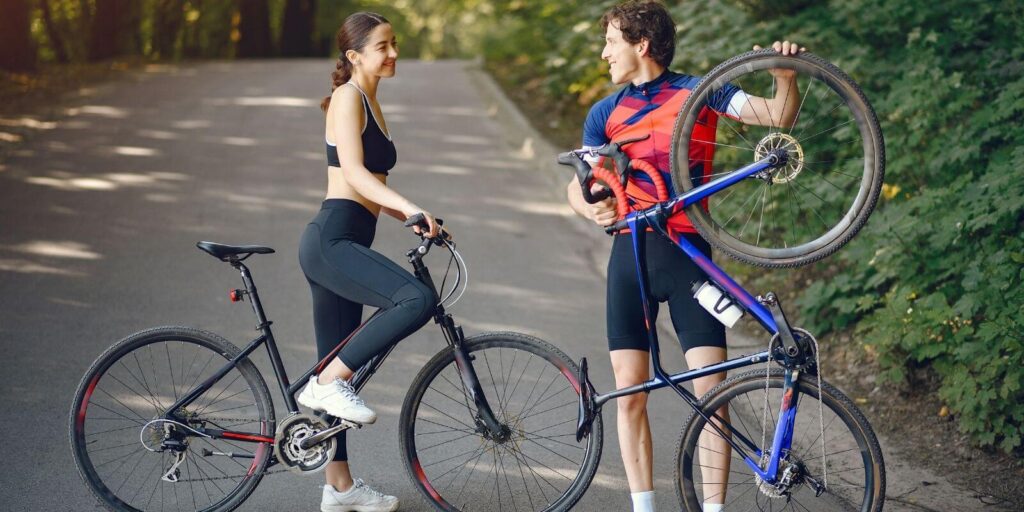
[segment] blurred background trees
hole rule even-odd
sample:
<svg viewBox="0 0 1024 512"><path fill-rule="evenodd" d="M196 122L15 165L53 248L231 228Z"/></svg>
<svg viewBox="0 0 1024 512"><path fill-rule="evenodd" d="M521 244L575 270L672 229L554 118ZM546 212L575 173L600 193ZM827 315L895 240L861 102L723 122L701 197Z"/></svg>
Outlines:
<svg viewBox="0 0 1024 512"><path fill-rule="evenodd" d="M1016 0L945 0L704 0L700 2L667 1L679 29L674 69L698 75L731 56L786 37L835 63L858 81L877 111L886 137L888 162L883 201L865 230L848 246L825 262L780 275L806 289L799 302L802 324L861 353L888 381L934 383L933 392L949 405L964 432L981 445L1019 453L1024 439L1024 126L1024 4ZM612 1L524 0L3 0L0 18L0 69L22 73L41 67L132 57L159 60L323 56L335 55L334 34L344 17L357 10L376 10L392 20L405 58L484 58L485 66L541 130L562 148L578 145L581 123L590 104L613 90L600 54L604 39L597 20Z"/></svg>

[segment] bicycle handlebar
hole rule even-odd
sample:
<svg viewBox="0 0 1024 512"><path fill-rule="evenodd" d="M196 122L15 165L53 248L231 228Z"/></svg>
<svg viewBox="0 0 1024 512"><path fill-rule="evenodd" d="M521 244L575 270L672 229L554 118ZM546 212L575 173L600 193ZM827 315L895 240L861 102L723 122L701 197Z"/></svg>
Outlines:
<svg viewBox="0 0 1024 512"><path fill-rule="evenodd" d="M591 204L595 203L613 195L616 199L616 210L619 221L605 229L607 233L612 234L627 227L622 219L629 213L629 201L625 191L631 172L638 170L649 175L656 187L659 202L668 200L668 190L658 171L652 165L640 160L632 160L621 148L626 145L648 139L650 134L639 137L609 143L597 148L584 148L558 154L558 163L574 167L584 200ZM621 174L599 167L593 169L583 156L594 156L610 157ZM595 193L590 192L594 182L603 182L608 188Z"/></svg>
<svg viewBox="0 0 1024 512"><path fill-rule="evenodd" d="M440 229L438 235L434 237L428 237L421 235L421 242L417 248L413 249L410 254L414 252L422 256L426 254L429 250L431 244L442 246L446 241L451 239L450 234L442 228L444 221L440 218L434 218ZM404 224L407 227L419 226L424 233L428 230L429 226L423 213L417 213L406 220Z"/></svg>

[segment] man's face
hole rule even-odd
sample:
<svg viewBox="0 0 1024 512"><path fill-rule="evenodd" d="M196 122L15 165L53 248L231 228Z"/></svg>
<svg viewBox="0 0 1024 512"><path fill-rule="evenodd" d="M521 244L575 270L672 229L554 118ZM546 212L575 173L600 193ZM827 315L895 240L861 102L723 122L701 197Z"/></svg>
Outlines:
<svg viewBox="0 0 1024 512"><path fill-rule="evenodd" d="M609 63L612 82L617 85L631 81L639 71L639 66L642 53L643 43L633 44L625 40L616 20L612 20L607 27L605 39L606 43L600 57Z"/></svg>

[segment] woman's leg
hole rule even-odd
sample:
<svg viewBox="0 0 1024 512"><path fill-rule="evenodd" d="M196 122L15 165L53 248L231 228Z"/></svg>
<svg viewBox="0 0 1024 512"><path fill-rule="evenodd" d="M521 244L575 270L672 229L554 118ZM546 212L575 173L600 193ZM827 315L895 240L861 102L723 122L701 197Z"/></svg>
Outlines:
<svg viewBox="0 0 1024 512"><path fill-rule="evenodd" d="M313 300L313 312L318 354L318 358L322 360L330 354L342 340L346 338L360 325L363 305L345 299L312 281L309 281ZM325 471L326 483L341 492L351 488L353 481L347 459L347 434L343 432L337 436L338 447L333 461L328 464Z"/></svg>
<svg viewBox="0 0 1024 512"><path fill-rule="evenodd" d="M334 378L349 379L355 371L377 354L386 350L424 325L431 318L435 305L435 298L429 288L407 271L376 251L350 241L340 241L327 250L325 256L325 264L334 269L329 280L318 280L322 285L338 295L355 302L381 308L378 312L355 334L321 373L319 381L324 384Z"/></svg>

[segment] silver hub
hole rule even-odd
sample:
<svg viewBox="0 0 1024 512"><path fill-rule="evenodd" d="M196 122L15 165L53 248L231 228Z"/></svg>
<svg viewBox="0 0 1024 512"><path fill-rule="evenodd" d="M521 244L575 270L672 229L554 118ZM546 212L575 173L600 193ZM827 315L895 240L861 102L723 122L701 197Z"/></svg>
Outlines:
<svg viewBox="0 0 1024 512"><path fill-rule="evenodd" d="M775 149L785 149L790 157L784 166L770 170L772 182L777 184L786 183L795 179L804 167L804 155L801 145L791 135L779 132L774 132L768 134L760 140L755 148L754 162L764 158Z"/></svg>

